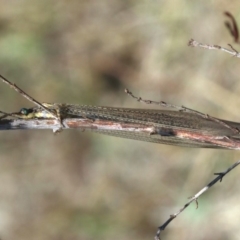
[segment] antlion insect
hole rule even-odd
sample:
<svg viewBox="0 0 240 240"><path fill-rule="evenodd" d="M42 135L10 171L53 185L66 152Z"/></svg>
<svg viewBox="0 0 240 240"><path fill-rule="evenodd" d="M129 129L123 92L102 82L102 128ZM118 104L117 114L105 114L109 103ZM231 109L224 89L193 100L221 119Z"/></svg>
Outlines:
<svg viewBox="0 0 240 240"><path fill-rule="evenodd" d="M240 149L240 136L239 131L240 127L240 123L233 122L219 119L188 108L176 106L162 101L158 102L135 97L129 90L125 90L126 93L138 101L148 104L154 104L169 108L172 108L176 110L162 110L123 108L79 105L56 103L40 103L30 96L17 86L0 75L2 81L18 92L24 97L37 106L30 108L22 108L19 112L7 113L0 111L2 115L0 118L0 130L13 129L53 129L54 132L69 128L78 128L82 130L90 130L94 132L125 138L172 145L188 147L207 148L230 149ZM191 198L178 212L171 214L165 223L158 227L158 230L155 236L155 240L160 240L160 234L174 218L175 218L193 202L197 202L198 197L206 191L217 182L222 180L223 177L233 169L240 164L239 160L224 172L216 173L217 177L208 184Z"/></svg>
<svg viewBox="0 0 240 240"><path fill-rule="evenodd" d="M84 130L90 130L94 132L120 137L150 142L188 147L209 148L236 149L240 149L240 134L239 136L240 123L218 119L191 109L161 102L157 102L135 97L128 89L124 90L127 94L141 102L160 105L169 108L173 108L176 110L141 109L80 105L56 103L40 103L30 96L17 86L0 75L3 82L7 84L24 97L35 104L36 106L32 108L22 108L19 112L11 113L0 112L3 114L0 118L0 129L23 129L30 128L34 129L39 128L52 128L54 132L69 128L78 128Z"/></svg>

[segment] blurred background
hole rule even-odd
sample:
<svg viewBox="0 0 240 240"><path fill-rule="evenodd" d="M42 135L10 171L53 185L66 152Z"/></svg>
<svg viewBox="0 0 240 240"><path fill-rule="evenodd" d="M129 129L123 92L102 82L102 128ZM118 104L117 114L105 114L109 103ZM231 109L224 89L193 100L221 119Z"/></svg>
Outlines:
<svg viewBox="0 0 240 240"><path fill-rule="evenodd" d="M8 1L0 0L0 73L41 102L60 102L121 107L148 108L152 107L135 101L124 93L124 88L128 88L138 96L148 99L166 101L173 104L184 105L216 117L239 122L240 60L220 51L210 51L187 47L188 40L192 38L204 43L217 44L227 47L233 40L223 23L228 19L223 15L224 10L231 12L240 25L240 10L239 1L203 1L177 0L161 1L130 0L46 1L14 0ZM24 131L0 131L0 240L15 239L73 240L78 239L84 240L103 239L108 240L153 239L158 226L165 222L170 215L182 207L189 196L193 195L213 178L213 173L224 170L240 158L238 151L182 148L117 138L72 130L67 130L55 135L49 130L38 130ZM198 210L194 204L172 222L162 235L162 239L239 239L240 209L239 203L240 193L240 169L237 168L199 199ZM21 107L32 107L30 103L7 86L0 83L0 110L8 112L18 111Z"/></svg>

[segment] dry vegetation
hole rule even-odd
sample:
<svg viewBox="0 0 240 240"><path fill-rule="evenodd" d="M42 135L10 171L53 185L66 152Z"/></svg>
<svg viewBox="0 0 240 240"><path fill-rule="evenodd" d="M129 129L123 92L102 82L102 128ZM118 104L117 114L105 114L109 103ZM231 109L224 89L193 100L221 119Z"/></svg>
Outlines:
<svg viewBox="0 0 240 240"><path fill-rule="evenodd" d="M156 100L161 99L175 104L184 105L214 116L239 122L240 90L240 60L223 53L187 47L188 40L195 37L198 41L226 46L232 39L223 23L226 18L223 14L225 10L232 12L239 23L239 1L232 1L229 7L227 1L188 1L180 0L158 1L131 0L47 1L2 1L0 3L0 73L7 77L41 102L63 102L140 108L149 107L136 102L123 92L126 87L145 98ZM0 169L0 235L1 239L87 240L100 239L108 240L153 239L157 227L161 224L193 194L211 179L213 173L221 171L239 158L239 153L235 151L196 149L181 148L107 137L73 130L69 130L55 136L49 131L9 131L0 133L1 148ZM240 231L239 227L240 211L239 167L199 200L199 209L192 206L171 224L164 234L163 239L239 239ZM1 98L0 109L9 112L15 111L22 107L31 105L5 85L1 84L0 91Z"/></svg>

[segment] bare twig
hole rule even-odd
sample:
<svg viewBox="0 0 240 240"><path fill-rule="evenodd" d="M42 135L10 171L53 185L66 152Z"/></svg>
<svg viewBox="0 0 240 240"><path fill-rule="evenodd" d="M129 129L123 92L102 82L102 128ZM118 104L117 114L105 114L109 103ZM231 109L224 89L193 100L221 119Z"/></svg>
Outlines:
<svg viewBox="0 0 240 240"><path fill-rule="evenodd" d="M230 22L226 21L225 24L225 25L229 31L231 35L234 39L234 40L237 44L239 41L239 35L238 26L236 21L234 17L231 13L226 11L226 12L223 13L230 19Z"/></svg>
<svg viewBox="0 0 240 240"><path fill-rule="evenodd" d="M230 129L235 133L240 133L239 129L236 128L231 126L225 122L221 120L211 116L189 108L184 106L179 106L167 103L163 101L155 101L142 99L141 97L136 97L132 92L127 89L125 89L125 93L126 93L133 98L140 102L142 102L146 104L150 104L159 105L164 107L176 109L180 111L183 111L195 114L203 118L212 120L212 121L216 122L225 127Z"/></svg>
<svg viewBox="0 0 240 240"><path fill-rule="evenodd" d="M54 113L42 104L29 95L24 91L16 85L13 83L12 83L6 79L6 78L1 75L0 76L0 77L4 83L8 85L12 88L17 92L19 93L25 98L37 106L51 114L53 117L59 121L60 121L59 116L56 116L58 115Z"/></svg>
<svg viewBox="0 0 240 240"><path fill-rule="evenodd" d="M215 173L215 175L219 175L214 179L202 189L191 198L179 211L173 214L171 214L169 218L165 223L160 226L159 227L155 237L155 240L160 240L160 234L168 225L171 221L175 218L189 206L193 201L197 201L198 198L211 187L216 183L219 181L221 182L224 176L240 164L240 161L239 161L235 163L225 171L220 173ZM198 203L197 204L198 206Z"/></svg>
<svg viewBox="0 0 240 240"><path fill-rule="evenodd" d="M240 58L240 53L234 49L233 51L233 48L230 44L230 46L232 50L224 48L218 45L214 45L204 44L200 43L193 39L191 39L188 44L188 46L195 47L199 47L210 50L220 50L228 53L238 58Z"/></svg>
<svg viewBox="0 0 240 240"><path fill-rule="evenodd" d="M183 106L179 106L167 103L163 101L155 101L142 99L141 97L136 97L132 92L127 89L125 89L125 93L126 93L130 96L135 99L139 102L141 102L147 104L152 104L159 105L164 107L176 109L180 111L187 110L185 109L188 109Z"/></svg>
<svg viewBox="0 0 240 240"><path fill-rule="evenodd" d="M2 116L0 116L0 120L5 118L11 115L11 112L10 114L2 111L0 111L0 114L2 114Z"/></svg>
<svg viewBox="0 0 240 240"><path fill-rule="evenodd" d="M126 123L121 123L105 120L97 119L93 121L92 119L80 118L64 118L63 123L63 129L75 129L77 128L81 130L93 130L91 131L98 130L98 131L105 130L115 130L113 129L132 132L140 132L145 133L150 136L154 128L142 124ZM14 130L19 129L24 130L29 129L52 129L59 128L59 124L58 120L54 119L2 119L0 122L0 130ZM239 143L239 150L240 148L240 141Z"/></svg>
<svg viewBox="0 0 240 240"><path fill-rule="evenodd" d="M226 149L240 150L240 140L234 135L229 137L222 135L207 135L203 133L201 129L197 132L188 131L183 129L179 129L174 126L169 125L169 127L155 128L154 126L133 122L124 122L112 121L112 119L102 119L94 118L96 119L80 118L64 118L62 123L63 123L62 129L70 129L91 130L91 131L120 137L153 142L162 144L166 144L189 147L202 147ZM51 119L16 119L13 118L9 119L4 119L0 120L0 130L33 129L52 129L55 133L59 128L59 121L53 118ZM239 123L229 122L234 126Z"/></svg>

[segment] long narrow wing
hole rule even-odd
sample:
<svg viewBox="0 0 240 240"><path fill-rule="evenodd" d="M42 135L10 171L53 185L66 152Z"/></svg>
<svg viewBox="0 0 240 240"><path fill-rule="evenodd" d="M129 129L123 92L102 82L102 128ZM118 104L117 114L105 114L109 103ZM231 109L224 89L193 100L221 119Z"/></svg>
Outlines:
<svg viewBox="0 0 240 240"><path fill-rule="evenodd" d="M66 105L64 111L68 116L75 117L89 118L93 120L97 119L122 123L140 124L145 126L154 127L155 131L151 134L143 132L117 130L97 129L90 129L91 131L113 136L165 144L190 147L211 148L229 148L227 142L238 141L240 136L234 129L240 129L240 123L238 123L222 120L218 122L207 117L205 118L196 114L177 111L161 110L139 109L116 108L108 107L85 106L73 105Z"/></svg>

